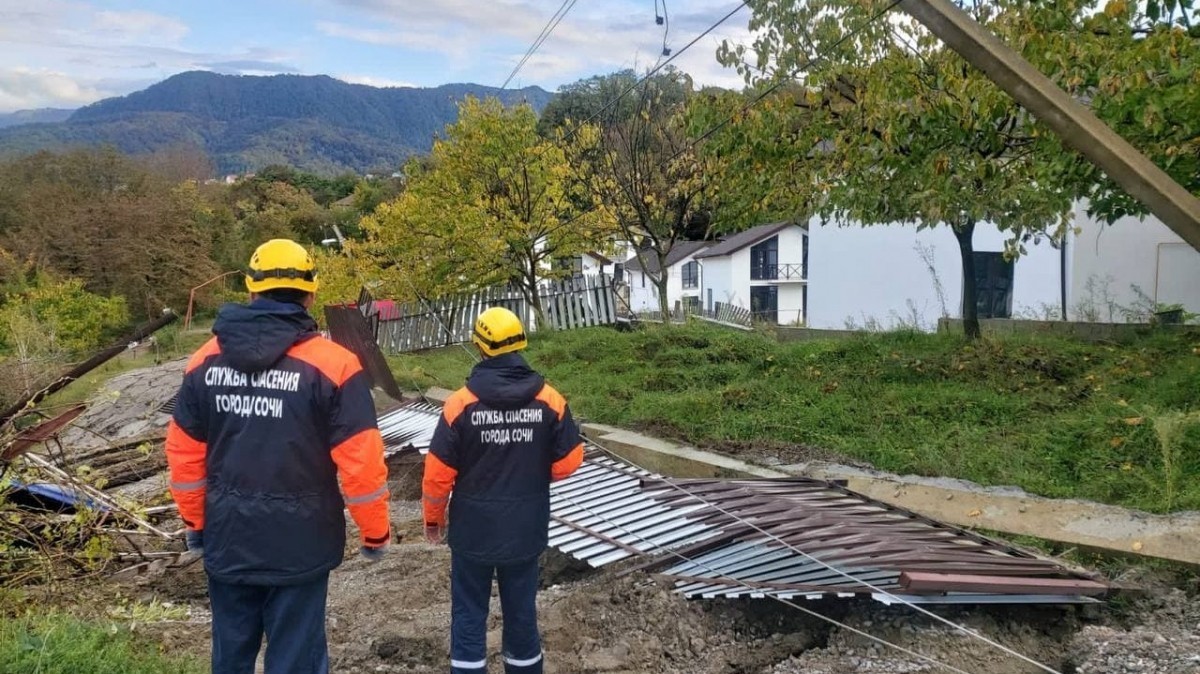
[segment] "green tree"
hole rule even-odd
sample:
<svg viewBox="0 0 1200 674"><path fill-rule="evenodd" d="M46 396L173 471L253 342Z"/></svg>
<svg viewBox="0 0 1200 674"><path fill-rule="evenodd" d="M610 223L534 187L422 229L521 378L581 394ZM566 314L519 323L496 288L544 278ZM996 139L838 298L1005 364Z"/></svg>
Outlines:
<svg viewBox="0 0 1200 674"><path fill-rule="evenodd" d="M968 337L979 336L972 236L979 222L990 222L1008 234L1007 256L1019 257L1028 241L1048 236L1056 239L1064 236L1076 191L1054 179L1065 165L1082 162L992 82L914 22L894 22L879 15L892 4L884 0L832 0L819 6L793 0L754 0L751 28L758 31L752 47L723 47L720 56L725 63L737 65L749 83L759 86L798 75L804 83L772 104L746 114L742 121L752 126L727 135L712 151L749 152L740 163L761 166L764 172L789 171L789 198L760 199L773 208L789 209L791 218L813 212L838 221L875 225L910 222L920 228L946 226L953 233L961 254L963 281L962 313ZM975 18L1005 39L1020 39L1024 32L1058 20L1057 11L1017 0L970 3ZM766 189L780 190L778 178L764 181ZM807 63L813 52L827 56L817 64ZM736 133L749 134L751 142L738 144Z"/></svg>
<svg viewBox="0 0 1200 674"><path fill-rule="evenodd" d="M579 206L585 199L560 133L550 141L537 134L537 117L529 105L505 109L498 100L469 98L460 105L458 121L446 128L445 139L435 143L427 170L413 164L406 191L393 202L382 204L363 223L369 239L360 250L386 270L384 275L397 274L425 297L507 281L520 289L540 318L543 314L537 290L538 281L567 273L551 266L553 259L575 256L604 245L611 233L600 213ZM577 145L596 142L594 129L584 128L571 139Z"/></svg>
<svg viewBox="0 0 1200 674"><path fill-rule="evenodd" d="M1087 102L1094 113L1192 193L1200 195L1200 76L1200 26L1194 25L1196 15L1192 0L1129 2L1125 0L1078 0L1054 4L1057 21L1027 22L1025 30L1016 29L1009 41L1068 92ZM1074 183L1089 200L1092 213L1110 222L1125 215L1146 215L1147 209L1091 163L1066 162L1061 180Z"/></svg>
<svg viewBox="0 0 1200 674"><path fill-rule="evenodd" d="M186 302L189 289L215 273L210 257L211 235L202 228L202 216L208 206L195 182L172 184L152 175L134 161L110 149L35 154L0 167L0 181L18 186L11 225L0 236L0 244L22 260L29 260L35 271L47 271L80 279L88 291L103 295L123 295L132 309L150 316L158 314L164 306L180 306Z"/></svg>
<svg viewBox="0 0 1200 674"><path fill-rule="evenodd" d="M598 146L585 148L579 161L581 178L592 194L598 211L613 223L624 240L634 243L637 258L643 270L654 268L650 261L657 263L657 273L645 272L656 288L660 312L665 322L669 317L667 257L677 242L688 238L698 222L707 222L711 186L687 130L686 110L691 97L691 83L682 74L674 73L675 79L659 78L646 82L638 93L632 114L605 121Z"/></svg>
<svg viewBox="0 0 1200 674"><path fill-rule="evenodd" d="M643 107L643 97L650 91L658 98L658 104L666 110L684 102L692 93L692 83L687 75L671 65L648 77L644 85L638 85L639 77L635 70L627 69L608 74L589 77L561 87L552 100L543 108L538 124L538 132L549 139L557 131L586 122L607 126L632 119Z"/></svg>

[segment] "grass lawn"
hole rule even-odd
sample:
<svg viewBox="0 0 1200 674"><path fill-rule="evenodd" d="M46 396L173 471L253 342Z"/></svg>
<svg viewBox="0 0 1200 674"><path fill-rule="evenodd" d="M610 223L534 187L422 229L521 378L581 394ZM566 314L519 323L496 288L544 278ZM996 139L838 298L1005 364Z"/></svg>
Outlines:
<svg viewBox="0 0 1200 674"><path fill-rule="evenodd" d="M194 660L164 656L155 645L140 641L126 629L113 624L81 620L60 614L16 618L0 617L0 672L7 674L202 674L209 671L208 665Z"/></svg>
<svg viewBox="0 0 1200 674"><path fill-rule="evenodd" d="M568 398L576 414L593 421L643 430L722 450L766 445L784 460L803 455L797 448L820 448L894 472L962 478L990 485L1014 485L1045 496L1083 498L1159 512L1200 509L1200 334L1156 331L1129 345L1088 344L1064 338L1018 335L967 342L959 336L910 333L869 334L846 340L782 344L767 336L695 324L686 326L651 326L631 333L599 328L533 336L528 356ZM401 385L458 387L473 363L458 347L390 359Z"/></svg>

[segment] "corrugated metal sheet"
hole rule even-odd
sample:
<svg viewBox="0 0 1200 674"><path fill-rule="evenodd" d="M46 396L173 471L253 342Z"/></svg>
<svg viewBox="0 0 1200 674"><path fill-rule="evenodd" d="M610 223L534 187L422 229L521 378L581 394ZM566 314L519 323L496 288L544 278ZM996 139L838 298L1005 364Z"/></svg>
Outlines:
<svg viewBox="0 0 1200 674"><path fill-rule="evenodd" d="M665 491L646 490L641 487L644 479L657 477L645 471L621 462L593 449L589 451L583 464L572 476L551 486L551 505L550 546L575 558L597 567L648 553L655 553L667 547L694 543L716 534L717 530L698 519L691 519L691 514L704 508L697 503L679 506L671 504Z"/></svg>
<svg viewBox="0 0 1200 674"><path fill-rule="evenodd" d="M418 401L405 404L388 411L378 417L378 425L384 441L386 453L390 455L406 450L418 450L423 453L427 450L442 409L439 405Z"/></svg>
<svg viewBox="0 0 1200 674"><path fill-rule="evenodd" d="M687 507L690 495L704 506L690 516L703 516L720 532L699 543L677 550L688 562L669 554L644 567L674 580L678 591L686 596L700 598L853 596L862 595L893 601L887 594L904 596L909 602L966 603L1028 602L1033 595L1040 601L1088 602L1087 596L1104 593L1108 586L1054 562L961 529L945 525L871 499L834 484L803 478L746 480L677 480L645 483L651 494L662 494L667 484L674 507ZM977 587L979 592L949 591L961 587ZM919 594L910 576L922 578Z"/></svg>
<svg viewBox="0 0 1200 674"><path fill-rule="evenodd" d="M666 480L590 446L580 469L569 478L551 485L550 546L595 568L634 558L644 558L640 568L673 580L677 591L690 598L766 598L871 597L885 603L1074 603L1096 601L1088 596L1104 593L1108 586L1056 563L993 540L873 500L832 483L804 478L741 480ZM391 452L411 446L426 452L440 407L416 402L381 416L380 425Z"/></svg>
<svg viewBox="0 0 1200 674"><path fill-rule="evenodd" d="M325 315L331 337L334 341L356 354L372 382L395 400L400 400L402 395L392 373L376 340L376 333L369 320L356 307L340 306L325 306Z"/></svg>

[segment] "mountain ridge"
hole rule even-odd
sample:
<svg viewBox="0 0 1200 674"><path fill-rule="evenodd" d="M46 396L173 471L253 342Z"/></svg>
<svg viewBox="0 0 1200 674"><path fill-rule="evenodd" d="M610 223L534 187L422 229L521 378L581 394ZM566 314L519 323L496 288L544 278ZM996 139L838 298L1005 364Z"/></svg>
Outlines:
<svg viewBox="0 0 1200 674"><path fill-rule="evenodd" d="M83 106L59 122L14 125L0 129L0 156L76 146L109 144L134 155L186 144L208 152L221 174L253 171L274 163L285 163L300 169L326 174L394 168L411 156L429 151L435 136L457 117L457 103L468 96L497 96L507 105L527 103L540 111L554 95L536 86L512 91L462 82L429 88L381 87L349 83L324 75L237 76L194 71L177 74L143 90Z"/></svg>

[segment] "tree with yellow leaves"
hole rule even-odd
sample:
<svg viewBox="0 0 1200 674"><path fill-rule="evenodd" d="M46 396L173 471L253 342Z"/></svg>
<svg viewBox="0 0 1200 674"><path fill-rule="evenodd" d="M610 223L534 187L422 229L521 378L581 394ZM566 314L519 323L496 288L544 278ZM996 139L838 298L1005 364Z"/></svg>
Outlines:
<svg viewBox="0 0 1200 674"><path fill-rule="evenodd" d="M459 107L459 120L446 128L445 137L437 141L427 162L410 164L407 190L395 200L381 205L362 222L368 240L350 250L373 262L381 272L384 287L402 296L428 298L503 283L519 288L539 317L543 314L537 290L540 281L570 272L552 267L553 259L571 257L604 247L611 235L602 214L589 209L567 151L568 142L560 132L548 140L537 133L537 116L528 105L506 108L497 100L468 98ZM596 142L597 132L590 127L572 135L569 143L574 148Z"/></svg>

